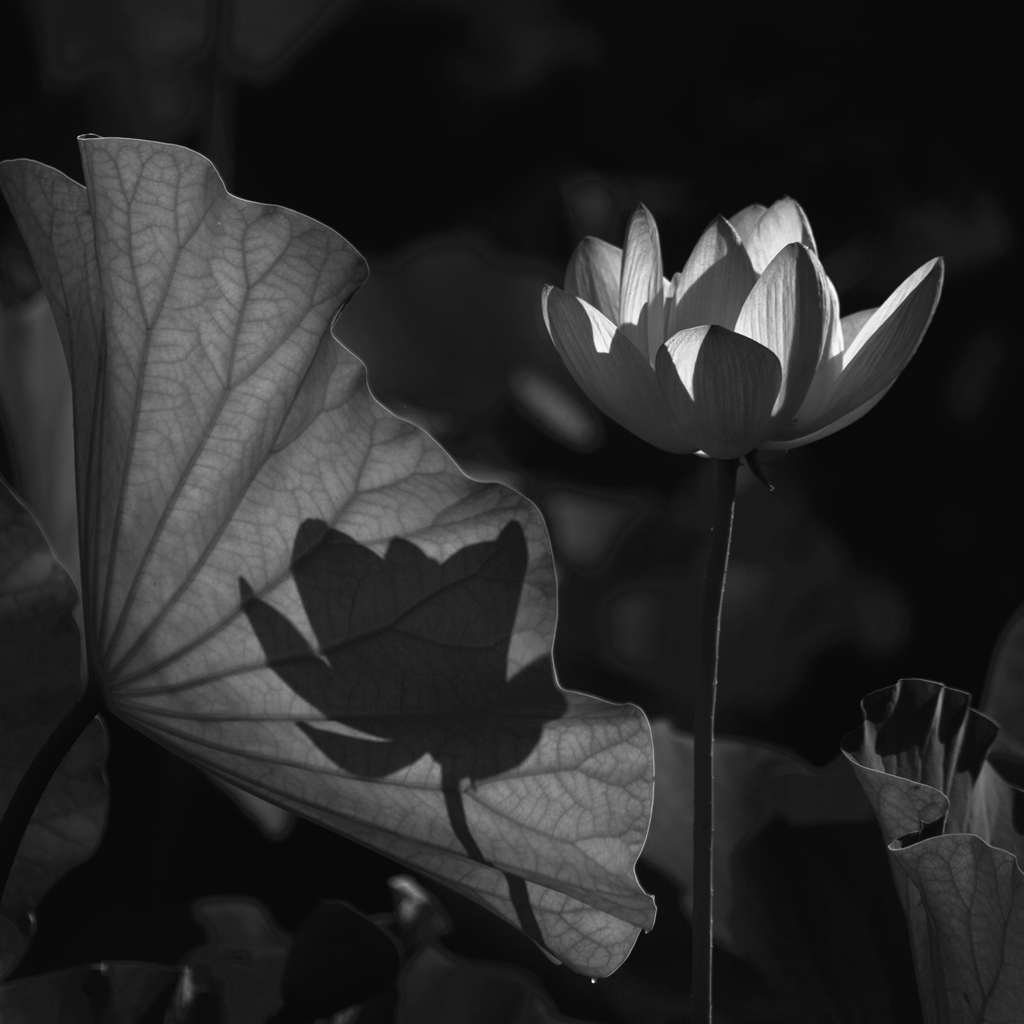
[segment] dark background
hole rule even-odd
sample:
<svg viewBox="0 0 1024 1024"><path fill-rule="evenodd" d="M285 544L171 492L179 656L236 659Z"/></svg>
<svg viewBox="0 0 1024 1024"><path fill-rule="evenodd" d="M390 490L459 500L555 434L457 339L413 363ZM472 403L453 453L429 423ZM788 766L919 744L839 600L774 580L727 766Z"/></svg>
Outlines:
<svg viewBox="0 0 1024 1024"><path fill-rule="evenodd" d="M338 335L366 361L377 396L428 426L472 473L503 477L539 502L548 517L563 583L557 657L563 684L640 705L689 728L694 615L705 511L698 496L705 463L658 452L595 414L554 355L539 313L540 285L559 281L577 239L591 233L619 244L630 209L643 200L658 218L667 272L673 273L712 216L791 194L806 208L845 313L875 305L932 255L946 258L946 288L925 343L891 393L863 421L831 438L766 462L774 496L743 473L723 653L719 730L781 743L820 765L832 760L865 692L913 674L980 694L995 637L1024 595L1019 505L1012 484L1020 458L1019 233L1015 48L1008 32L979 4L951 19L900 4L596 4L570 0L250 3L25 0L5 8L0 59L0 157L31 156L79 177L75 135L84 131L182 142L212 156L235 195L294 207L339 230L369 258L372 277L339 322ZM187 906L198 896L229 891L259 897L289 929L323 896L346 898L369 912L385 906L391 863L301 823L284 842L269 842L200 776L113 723L111 830L100 854L57 886L39 912L40 936L21 973L102 957L174 961L198 940ZM915 1020L913 980L880 838L870 823L770 828L763 857L781 863L793 890L784 910L816 941L812 972L835 997L800 1017L799 993L723 956L723 1001L747 990L758 1006L736 1020ZM640 876L659 896L660 921L617 977L592 987L552 966L509 929L441 891L456 920L452 948L521 964L542 978L563 1011L602 1020L665 1019L687 988L688 928L669 882L643 867ZM0 303L12 308L32 294L34 282L6 211L0 213ZM865 989L881 993L870 1018L859 1001Z"/></svg>

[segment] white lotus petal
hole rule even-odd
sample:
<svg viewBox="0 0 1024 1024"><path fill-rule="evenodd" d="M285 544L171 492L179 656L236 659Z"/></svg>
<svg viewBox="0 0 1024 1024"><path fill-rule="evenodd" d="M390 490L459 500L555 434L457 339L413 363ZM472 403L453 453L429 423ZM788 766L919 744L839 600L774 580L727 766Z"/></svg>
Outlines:
<svg viewBox="0 0 1024 1024"><path fill-rule="evenodd" d="M816 256L802 244L792 243L782 250L765 270L745 302L736 321L735 329L738 333L754 339L774 351L782 367L783 379L774 412L779 422L784 424L794 415L806 396L830 330L836 321L831 311L831 294L826 277Z"/></svg>
<svg viewBox="0 0 1024 1024"><path fill-rule="evenodd" d="M834 382L824 401L818 400L811 406L802 407L788 433L777 438L774 447L796 447L829 435L854 422L870 411L892 385L913 356L933 316L941 291L944 269L942 259L933 259L909 276L878 309L844 318L844 331L849 330L852 336L845 345Z"/></svg>
<svg viewBox="0 0 1024 1024"><path fill-rule="evenodd" d="M668 316L666 333L671 335L684 328L709 324L732 328L743 304L757 280L746 251L733 226L721 216L710 224L698 241L681 272L673 280L673 304Z"/></svg>
<svg viewBox="0 0 1024 1024"><path fill-rule="evenodd" d="M843 317L841 321L841 335L842 343L840 352L850 349L864 326L870 319L879 307L872 307Z"/></svg>
<svg viewBox="0 0 1024 1024"><path fill-rule="evenodd" d="M801 434L790 440L774 440L760 445L765 450L787 450L803 446L824 438L854 423L868 413L884 396L888 392L887 388L853 410L835 420L829 422L824 426L809 433Z"/></svg>
<svg viewBox="0 0 1024 1024"><path fill-rule="evenodd" d="M649 210L641 204L631 217L623 250L620 292L620 323L637 323L643 307L662 291L664 281L659 236L655 221Z"/></svg>
<svg viewBox="0 0 1024 1024"><path fill-rule="evenodd" d="M680 437L665 406L655 375L646 356L598 310L582 300L549 285L544 291L542 301L545 320L552 340L577 383L600 409L633 433L659 448L675 452L693 451L685 437Z"/></svg>
<svg viewBox="0 0 1024 1024"><path fill-rule="evenodd" d="M622 249L593 236L587 236L580 242L569 261L565 279L565 290L584 299L614 322L619 321L620 282L622 263Z"/></svg>
<svg viewBox="0 0 1024 1024"><path fill-rule="evenodd" d="M737 458L758 447L770 432L772 411L782 381L782 371L779 361L769 349L753 340L722 327L705 325L680 331L664 345L657 355L656 370L659 385L679 434L688 437L693 450L700 450L714 458Z"/></svg>
<svg viewBox="0 0 1024 1024"><path fill-rule="evenodd" d="M755 203L744 208L729 218L730 223L744 244L749 244L758 221L767 212L767 208L763 204Z"/></svg>
<svg viewBox="0 0 1024 1024"><path fill-rule="evenodd" d="M773 204L757 221L750 239L745 242L754 270L760 274L784 247L797 241L816 253L816 246L809 222L803 210L795 200L786 197Z"/></svg>
<svg viewBox="0 0 1024 1024"><path fill-rule="evenodd" d="M830 404L837 378L841 371L843 352L848 340L852 340L853 333L844 333L843 322L839 316L839 299L834 284L825 276L825 339L820 358L804 398L795 412L786 419L779 417L776 428L777 437L786 438L800 433L804 422L815 417ZM853 332L858 328L851 319L848 332Z"/></svg>
<svg viewBox="0 0 1024 1024"><path fill-rule="evenodd" d="M844 349L843 364L844 377L855 366L860 374L886 372L885 364L890 357L892 348L916 347L929 324L940 294L944 272L944 262L937 258L921 266L901 283L860 329L851 345ZM905 357L909 361L912 351Z"/></svg>

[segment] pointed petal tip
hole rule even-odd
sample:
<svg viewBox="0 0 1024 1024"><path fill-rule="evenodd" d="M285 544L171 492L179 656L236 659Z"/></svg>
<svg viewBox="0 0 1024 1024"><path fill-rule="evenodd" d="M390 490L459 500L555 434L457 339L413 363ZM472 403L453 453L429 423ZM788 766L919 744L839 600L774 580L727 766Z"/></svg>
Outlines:
<svg viewBox="0 0 1024 1024"><path fill-rule="evenodd" d="M790 208L794 209L806 220L806 213L801 203L790 194L786 194L772 203L771 209L775 209Z"/></svg>
<svg viewBox="0 0 1024 1024"><path fill-rule="evenodd" d="M930 323L931 317L934 313L941 295L945 281L945 262L943 257L937 256L929 260L918 269L912 277L919 275L917 287L930 278L935 280L934 286L935 292L930 314L925 329Z"/></svg>
<svg viewBox="0 0 1024 1024"><path fill-rule="evenodd" d="M767 207L763 203L755 202L748 205L738 210L727 218L731 223L738 219L742 220L755 219L767 212Z"/></svg>
<svg viewBox="0 0 1024 1024"><path fill-rule="evenodd" d="M659 236L658 228L656 219L648 206L642 202L637 202L632 211L628 220L626 233L627 245L630 235L637 231L645 229L650 237L657 240Z"/></svg>
<svg viewBox="0 0 1024 1024"><path fill-rule="evenodd" d="M817 251L817 246L807 215L797 201L787 196L776 201L754 222L744 227L736 226L748 249L755 270L761 273L775 255L788 244L797 241L803 242L811 251Z"/></svg>
<svg viewBox="0 0 1024 1024"><path fill-rule="evenodd" d="M747 296L757 280L739 233L727 219L719 215L712 219L699 238L682 269L673 280L672 306L665 332L670 335L686 327L713 324L731 328Z"/></svg>
<svg viewBox="0 0 1024 1024"><path fill-rule="evenodd" d="M581 240L573 252L567 265L563 287L570 293L584 299L614 321L619 321L619 294L621 285L622 249L594 236L587 235Z"/></svg>
<svg viewBox="0 0 1024 1024"><path fill-rule="evenodd" d="M823 349L828 341L828 332L833 316L829 303L830 295L827 279L814 251L801 241L791 241L780 249L765 266L738 315L735 326L737 333L756 339L774 353L783 367L783 379L773 414L782 422L793 416L809 392Z"/></svg>
<svg viewBox="0 0 1024 1024"><path fill-rule="evenodd" d="M664 284L660 239L656 222L646 206L640 202L630 218L622 251L621 271L619 293L619 322L637 324L642 308L662 291Z"/></svg>
<svg viewBox="0 0 1024 1024"><path fill-rule="evenodd" d="M731 221L723 215L717 214L710 222L704 232L713 227L724 233L741 245L742 241L740 234Z"/></svg>
<svg viewBox="0 0 1024 1024"><path fill-rule="evenodd" d="M574 249L569 261L579 258L590 258L590 255L596 251L609 250L613 250L617 252L621 255L621 248L594 235L585 235L578 243Z"/></svg>
<svg viewBox="0 0 1024 1024"><path fill-rule="evenodd" d="M782 264L791 262L797 266L804 265L809 265L816 274L825 275L824 268L815 250L802 241L794 241L783 246L760 272L759 277L764 277L777 264Z"/></svg>
<svg viewBox="0 0 1024 1024"><path fill-rule="evenodd" d="M936 256L924 264L922 269L925 269L926 275L931 273L933 270L937 270L940 287L944 281L945 275L945 261L943 256Z"/></svg>
<svg viewBox="0 0 1024 1024"><path fill-rule="evenodd" d="M548 305L550 296L555 286L549 284L545 284L542 289L541 298L541 307L543 319L550 336L551 333L551 326Z"/></svg>
<svg viewBox="0 0 1024 1024"><path fill-rule="evenodd" d="M803 241L799 240L790 242L783 246L778 252L774 258L777 258L788 251L796 253L797 249L807 256L817 260L817 252Z"/></svg>
<svg viewBox="0 0 1024 1024"><path fill-rule="evenodd" d="M939 256L923 264L904 279L880 307L843 318L854 329L842 352L842 368L826 403L791 436L782 440L781 447L797 447L826 437L856 422L877 405L909 363L927 332L937 308L944 276L944 262Z"/></svg>

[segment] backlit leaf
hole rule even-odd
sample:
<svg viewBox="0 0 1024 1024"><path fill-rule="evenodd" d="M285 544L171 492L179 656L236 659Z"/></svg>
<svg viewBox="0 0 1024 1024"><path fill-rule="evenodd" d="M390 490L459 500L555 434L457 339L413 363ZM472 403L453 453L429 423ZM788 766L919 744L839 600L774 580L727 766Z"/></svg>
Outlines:
<svg viewBox="0 0 1024 1024"><path fill-rule="evenodd" d="M0 815L8 808L11 797L35 755L81 692L80 637L72 615L78 599L70 578L53 555L32 515L0 479ZM39 899L67 870L92 855L103 833L108 797L103 771L107 745L102 724L96 719L72 747L46 789L25 832L0 905L0 978L10 972L20 956L32 928L31 911Z"/></svg>
<svg viewBox="0 0 1024 1024"><path fill-rule="evenodd" d="M633 872L651 811L652 760L649 729L641 711L558 689L550 656L557 605L547 531L534 507L513 490L468 480L430 437L380 406L368 392L362 364L331 337L331 318L367 275L364 261L344 239L308 217L229 196L209 161L183 148L132 140L83 138L86 188L33 161L8 162L0 178L54 309L71 369L86 638L90 661L115 714L208 771L418 868L486 904L577 970L600 976L616 969L654 913Z"/></svg>
<svg viewBox="0 0 1024 1024"><path fill-rule="evenodd" d="M894 686L871 693L863 701L864 726L844 740L844 748L874 809L888 847L895 881L909 926L924 1016L928 1024L997 1024L1024 1019L1024 877L1019 860L1024 853L1024 792L1008 783L987 759L998 728L993 721L970 708L970 694L920 679L904 679Z"/></svg>
<svg viewBox="0 0 1024 1024"><path fill-rule="evenodd" d="M60 562L77 585L79 577L78 529L75 485L71 387L64 352L48 302L40 293L29 301L11 309L0 308L0 427L13 463L15 490L37 519ZM285 838L294 823L294 815L229 783L218 782L224 791L270 840Z"/></svg>

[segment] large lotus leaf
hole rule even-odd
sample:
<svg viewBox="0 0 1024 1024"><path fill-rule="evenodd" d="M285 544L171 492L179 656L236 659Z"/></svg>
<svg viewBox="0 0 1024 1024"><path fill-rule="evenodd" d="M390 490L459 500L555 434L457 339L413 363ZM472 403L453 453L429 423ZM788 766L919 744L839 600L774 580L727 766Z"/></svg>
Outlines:
<svg viewBox="0 0 1024 1024"><path fill-rule="evenodd" d="M875 811L888 847L897 887L909 927L925 1020L945 1024L1003 1024L1024 1019L1024 878L1019 859L1024 852L1024 792L1006 782L987 757L998 729L994 722L970 708L970 695L926 680L908 679L868 695L863 701L864 726L844 739L844 748Z"/></svg>
<svg viewBox="0 0 1024 1024"><path fill-rule="evenodd" d="M649 728L641 712L559 689L550 656L556 615L555 579L544 525L533 505L508 488L469 481L428 435L379 406L367 389L362 364L330 336L331 316L366 277L365 262L343 238L308 217L229 196L210 162L187 149L139 141L88 137L81 144L87 188L34 161L13 161L2 167L2 183L54 309L72 374L84 609L89 660L112 710L135 727L216 775L415 866L486 904L576 969L598 975L615 970L654 913L633 872L651 812L652 758Z"/></svg>
<svg viewBox="0 0 1024 1024"><path fill-rule="evenodd" d="M81 691L80 636L72 615L78 599L73 584L45 541L34 518L0 479L0 815L7 809L16 788L37 753ZM105 824L107 793L103 772L107 740L98 719L89 726L67 754L46 789L23 836L0 905L0 978L15 965L31 932L31 909L51 885L70 868L89 857L98 845Z"/></svg>
<svg viewBox="0 0 1024 1024"><path fill-rule="evenodd" d="M48 303L41 293L20 306L0 311L0 427L13 465L15 489L37 519L63 567L77 584L79 576L78 528L75 489L71 386L62 344ZM289 832L294 820L289 812L223 781L219 785L268 838L281 839Z"/></svg>

